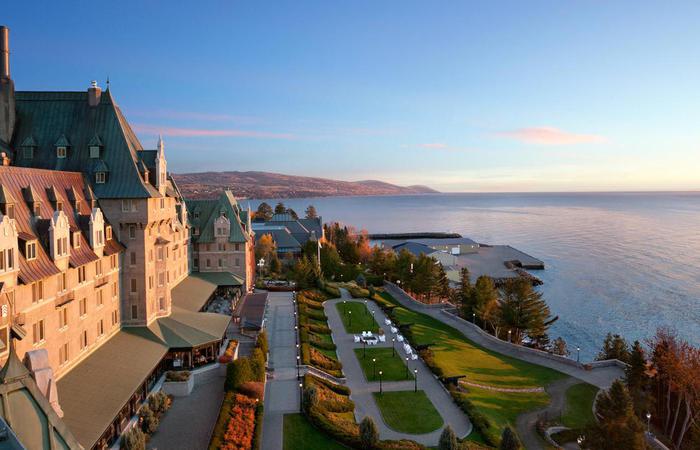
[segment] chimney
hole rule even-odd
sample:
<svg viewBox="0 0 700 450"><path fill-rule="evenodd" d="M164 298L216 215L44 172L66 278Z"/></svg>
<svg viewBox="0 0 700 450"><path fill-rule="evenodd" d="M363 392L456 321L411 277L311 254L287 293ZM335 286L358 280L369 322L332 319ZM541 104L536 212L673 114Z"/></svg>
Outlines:
<svg viewBox="0 0 700 450"><path fill-rule="evenodd" d="M0 26L0 79L10 79L9 52L9 29L5 26Z"/></svg>
<svg viewBox="0 0 700 450"><path fill-rule="evenodd" d="M92 80L90 88L89 86L88 91L88 102L90 107L94 107L99 105L101 96L101 88L97 85L97 81Z"/></svg>

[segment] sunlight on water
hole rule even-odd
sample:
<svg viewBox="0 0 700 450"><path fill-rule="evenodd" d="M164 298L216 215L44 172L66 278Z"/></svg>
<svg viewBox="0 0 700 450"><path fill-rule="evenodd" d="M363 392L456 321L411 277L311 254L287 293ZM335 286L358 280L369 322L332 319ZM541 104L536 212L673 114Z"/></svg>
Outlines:
<svg viewBox="0 0 700 450"><path fill-rule="evenodd" d="M619 333L630 339L647 339L660 326L673 326L682 336L700 345L700 193L633 194L616 193L612 194L454 194L394 197L357 197L284 200L302 216L306 205L313 203L325 221L337 220L376 232L452 231L485 243L511 245L545 261L546 271L535 272L545 283L542 289L553 312L561 317L550 332L552 337L562 335L573 349L580 344L584 360L593 357L607 331Z"/></svg>

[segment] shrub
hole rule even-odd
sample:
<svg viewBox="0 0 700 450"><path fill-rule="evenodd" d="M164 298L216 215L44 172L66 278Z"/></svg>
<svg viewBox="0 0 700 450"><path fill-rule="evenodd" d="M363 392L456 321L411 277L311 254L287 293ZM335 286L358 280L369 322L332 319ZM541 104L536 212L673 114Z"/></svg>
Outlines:
<svg viewBox="0 0 700 450"><path fill-rule="evenodd" d="M188 381L191 375L190 371L166 371L165 382L181 382Z"/></svg>
<svg viewBox="0 0 700 450"><path fill-rule="evenodd" d="M144 433L152 434L156 431L159 424L159 420L151 409L148 405L143 405L139 411L139 418L141 423L141 427Z"/></svg>
<svg viewBox="0 0 700 450"><path fill-rule="evenodd" d="M257 405L256 401L242 395L236 394L234 398L234 404L226 432L224 436L223 449L240 450L251 449L255 426L255 412Z"/></svg>
<svg viewBox="0 0 700 450"><path fill-rule="evenodd" d="M341 297L341 293L339 288L335 286L332 286L328 284L326 284L324 291L332 298L337 298Z"/></svg>
<svg viewBox="0 0 700 450"><path fill-rule="evenodd" d="M251 381L243 383L238 390L241 394L253 399L257 399L262 400L264 396L264 383L255 381Z"/></svg>
<svg viewBox="0 0 700 450"><path fill-rule="evenodd" d="M310 351L311 364L318 368L325 370L332 370L339 371L342 369L342 365L340 362L330 358L324 354L312 347L311 346Z"/></svg>
<svg viewBox="0 0 700 450"><path fill-rule="evenodd" d="M451 427L449 425L445 427L440 437L438 446L439 450L459 450L459 448L456 437Z"/></svg>
<svg viewBox="0 0 700 450"><path fill-rule="evenodd" d="M160 415L166 412L170 408L171 404L171 400L166 393L162 391L159 391L152 394L148 397L148 405L153 412L157 415Z"/></svg>
<svg viewBox="0 0 700 450"><path fill-rule="evenodd" d="M248 358L240 358L227 365L227 371L225 383L225 390L228 391L236 390L244 383L253 380L253 372Z"/></svg>
<svg viewBox="0 0 700 450"><path fill-rule="evenodd" d="M255 425L252 446L252 450L258 450L261 448L262 440L262 429L264 412L263 403L259 402L256 409L255 414Z"/></svg>
<svg viewBox="0 0 700 450"><path fill-rule="evenodd" d="M444 372L441 367L436 364L434 358L434 354L430 348L425 348L427 349L420 350L419 354L425 363L436 376L440 377L444 377Z"/></svg>
<svg viewBox="0 0 700 450"><path fill-rule="evenodd" d="M217 421L214 428L209 446L209 450L218 450L222 448L223 437L230 418L231 411L233 408L235 392L227 392L224 397Z"/></svg>
<svg viewBox="0 0 700 450"><path fill-rule="evenodd" d="M139 428L134 426L122 435L120 443L120 450L145 450L146 446L146 437L144 433Z"/></svg>
<svg viewBox="0 0 700 450"><path fill-rule="evenodd" d="M250 358L250 368L251 366L253 380L258 381L265 381L266 373L266 363L264 354L260 348L254 348L253 352Z"/></svg>
<svg viewBox="0 0 700 450"><path fill-rule="evenodd" d="M475 430L480 434L481 434L487 444L495 447L499 441L498 436L494 434L491 423L486 416L481 413L465 395L457 392L453 387L450 392L457 405L465 412L470 419Z"/></svg>
<svg viewBox="0 0 700 450"><path fill-rule="evenodd" d="M359 426L360 441L363 449L373 449L379 439L379 434L376 425L374 421L371 417L367 416L361 422Z"/></svg>
<svg viewBox="0 0 700 450"><path fill-rule="evenodd" d="M331 334L331 331L329 327L325 325L313 324L309 324L306 328L311 332L323 334Z"/></svg>
<svg viewBox="0 0 700 450"><path fill-rule="evenodd" d="M510 427L507 426L503 431L502 436L501 443L498 450L519 450L521 447L520 443L517 437Z"/></svg>
<svg viewBox="0 0 700 450"><path fill-rule="evenodd" d="M258 334L256 341L256 347L260 349L265 357L266 358L269 351L269 346L267 336L265 329Z"/></svg>
<svg viewBox="0 0 700 450"><path fill-rule="evenodd" d="M311 365L310 348L308 343L302 343L300 349L301 347L301 360L302 364L307 365Z"/></svg>

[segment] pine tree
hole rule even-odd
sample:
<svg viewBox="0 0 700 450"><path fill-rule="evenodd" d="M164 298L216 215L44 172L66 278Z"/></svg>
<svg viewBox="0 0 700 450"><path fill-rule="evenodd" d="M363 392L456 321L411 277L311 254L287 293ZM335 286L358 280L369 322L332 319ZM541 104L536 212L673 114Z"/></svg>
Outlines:
<svg viewBox="0 0 700 450"><path fill-rule="evenodd" d="M635 341L630 352L629 365L625 370L625 381L634 405L635 410L638 415L644 414L650 407L648 397L648 390L650 379L647 373L647 367L646 354L639 341Z"/></svg>
<svg viewBox="0 0 700 450"><path fill-rule="evenodd" d="M459 447L456 436L449 424L443 430L439 439L438 450L459 450Z"/></svg>
<svg viewBox="0 0 700 450"><path fill-rule="evenodd" d="M503 431L499 448L499 450L518 450L522 447L517 437L510 427L508 425Z"/></svg>
<svg viewBox="0 0 700 450"><path fill-rule="evenodd" d="M523 332L527 332L532 337L536 339L545 335L547 330L559 317L552 318L548 305L542 298L542 294L534 290L529 280L524 278L516 278L505 283L502 290L501 319L504 326L514 331L513 342L520 342Z"/></svg>
<svg viewBox="0 0 700 450"><path fill-rule="evenodd" d="M472 294L472 304L473 311L480 320L484 323L490 323L495 330L495 323L497 316L499 306L498 301L498 292L493 281L490 277L482 275L476 281Z"/></svg>
<svg viewBox="0 0 700 450"><path fill-rule="evenodd" d="M361 421L359 427L360 431L360 435L361 447L368 450L374 448L379 439L379 434L375 423L371 417L367 416Z"/></svg>
<svg viewBox="0 0 700 450"><path fill-rule="evenodd" d="M605 338L601 352L597 355L596 359L600 360L617 359L625 363L629 362L630 354L629 346L624 338L617 334L608 333Z"/></svg>
<svg viewBox="0 0 700 450"><path fill-rule="evenodd" d="M271 206L267 202L262 202L258 207L255 216L256 219L260 219L264 221L268 221L272 218L273 210Z"/></svg>
<svg viewBox="0 0 700 450"><path fill-rule="evenodd" d="M286 213L287 210L283 202L278 202L274 210L274 214L282 214Z"/></svg>
<svg viewBox="0 0 700 450"><path fill-rule="evenodd" d="M616 380L608 391L601 394L598 398L595 411L598 421L590 424L585 433L588 447L603 450L616 450L620 449L633 450L645 450L644 427L634 412L631 398L622 381Z"/></svg>
<svg viewBox="0 0 700 450"><path fill-rule="evenodd" d="M309 205L306 209L305 212L306 218L309 219L314 219L318 217L317 212L314 206L313 205Z"/></svg>
<svg viewBox="0 0 700 450"><path fill-rule="evenodd" d="M469 269L466 266L460 269L460 283L457 292L457 297L463 317L471 320L472 316L474 312L472 299L473 289L474 289L471 282Z"/></svg>

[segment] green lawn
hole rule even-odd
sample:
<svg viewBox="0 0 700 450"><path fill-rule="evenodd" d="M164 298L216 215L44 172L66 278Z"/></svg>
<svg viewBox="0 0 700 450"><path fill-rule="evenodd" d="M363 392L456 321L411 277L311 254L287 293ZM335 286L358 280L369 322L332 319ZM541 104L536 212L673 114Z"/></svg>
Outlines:
<svg viewBox="0 0 700 450"><path fill-rule="evenodd" d="M376 402L387 425L396 431L413 434L421 434L430 432L435 430L442 426L443 420L423 390L415 391L399 391L385 392L381 394L377 392L373 393Z"/></svg>
<svg viewBox="0 0 700 450"><path fill-rule="evenodd" d="M407 378L406 364L401 358L398 352L392 357L392 348L367 347L365 355L363 359L363 348L355 349L355 353L358 360L368 381L379 381L378 371L382 370L382 381L401 381L414 378L410 371ZM376 359L376 370L373 371L373 359Z"/></svg>
<svg viewBox="0 0 700 450"><path fill-rule="evenodd" d="M312 426L302 414L286 414L284 417L283 432L284 450L338 450L347 449L344 446L332 440L323 433Z"/></svg>
<svg viewBox="0 0 700 450"><path fill-rule="evenodd" d="M363 331L368 331L377 332L379 328L374 318L365 305L364 302L350 301L346 303L342 302L337 303L336 307L340 315L347 333L359 334Z"/></svg>
<svg viewBox="0 0 700 450"><path fill-rule="evenodd" d="M562 424L568 427L576 429L583 428L594 420L592 409L593 403L599 388L586 383L582 383L571 386L566 392L566 404L564 414L562 417Z"/></svg>

